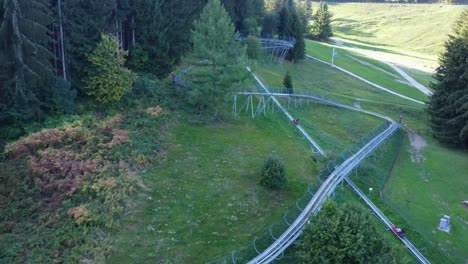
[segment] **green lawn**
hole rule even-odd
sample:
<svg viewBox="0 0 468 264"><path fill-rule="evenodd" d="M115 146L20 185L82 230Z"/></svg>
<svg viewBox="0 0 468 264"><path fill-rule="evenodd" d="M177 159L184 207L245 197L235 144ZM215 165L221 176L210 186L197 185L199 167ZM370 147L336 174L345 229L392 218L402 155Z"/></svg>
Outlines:
<svg viewBox="0 0 468 264"><path fill-rule="evenodd" d="M330 10L333 14L333 21L332 25L336 36L358 42L372 49L381 49L388 53L403 53L409 56L411 53L427 57L432 57L437 56L442 49L442 45L451 31L452 25L466 6L467 5L430 5L424 4L418 5L362 3L329 3Z"/></svg>
<svg viewBox="0 0 468 264"><path fill-rule="evenodd" d="M421 152L422 158L418 160L413 148L410 146L408 138L405 139L400 158L385 188L385 201L388 206L411 224L413 229L419 233L425 240L429 241L434 248L449 255L454 263L463 263L468 257L468 226L467 222L468 212L460 203L466 199L468 184L468 156L466 152L458 151L445 148L429 137L425 136L428 144ZM450 235L442 232L437 229L440 219L444 215L450 215L452 227Z"/></svg>
<svg viewBox="0 0 468 264"><path fill-rule="evenodd" d="M335 100L354 105L358 98L361 103L366 102L374 102L383 105L397 105L403 107L422 109L421 105L412 102L390 94L375 88L352 77L317 61L306 59L295 64L285 63L284 65L272 68L263 66L256 67L255 71L266 85L273 87L282 87L282 81L286 72L289 71L292 77L294 87L300 89L306 89L318 94L326 96ZM396 118L399 116L393 116Z"/></svg>
<svg viewBox="0 0 468 264"><path fill-rule="evenodd" d="M126 228L114 235L114 250L110 263L125 263L168 260L186 263L197 263L208 260L220 255L226 255L247 245L266 228L272 223L277 222L285 211L293 205L296 199L304 194L307 184L316 180L317 165L313 160L308 145L279 112L267 117L261 117L254 120L245 117L231 123L203 126L181 124L170 132L169 142L171 147L167 154L167 160L162 165L152 167L142 174L142 190L137 198L129 203L132 207L123 218L122 225ZM268 154L275 154L284 159L287 167L289 180L287 188L282 191L271 191L259 186L257 172L262 161ZM362 129L375 125L371 122ZM349 135L356 138L360 135Z"/></svg>
<svg viewBox="0 0 468 264"><path fill-rule="evenodd" d="M325 61L331 62L332 49L335 48L339 55L334 59L334 64L352 72L357 75L384 87L400 94L422 101L426 101L428 100L427 96L415 88L406 84L401 82L404 80L399 74L386 64L369 58L354 52L350 51L345 48L330 44L307 40L306 43L306 53ZM327 66L323 64L325 68Z"/></svg>

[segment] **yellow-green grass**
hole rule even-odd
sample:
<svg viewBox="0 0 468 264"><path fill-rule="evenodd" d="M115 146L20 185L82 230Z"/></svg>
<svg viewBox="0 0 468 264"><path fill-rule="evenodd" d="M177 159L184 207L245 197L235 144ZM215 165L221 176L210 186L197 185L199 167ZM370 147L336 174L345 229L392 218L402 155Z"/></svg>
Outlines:
<svg viewBox="0 0 468 264"><path fill-rule="evenodd" d="M330 3L330 9L333 14L333 27L335 35L341 38L347 39L359 42L371 48L383 49L388 52L403 53L411 52L431 56L437 56L442 50L443 42L447 39L447 35L452 31L452 26L466 5L429 5L425 4L419 5L391 4L359 3Z"/></svg>
<svg viewBox="0 0 468 264"><path fill-rule="evenodd" d="M257 66L255 71L266 85L273 87L283 87L282 82L285 74L288 70L292 76L294 88L302 89L306 89L318 94L324 95L335 100L347 103L353 105L357 100L375 102L385 106L389 104L413 108L422 109L421 105L412 102L377 89L359 80L319 62L309 59L305 59L294 64L286 63L280 66L275 67ZM396 119L398 116L394 116Z"/></svg>
<svg viewBox="0 0 468 264"><path fill-rule="evenodd" d="M389 66L383 63L364 56L360 54L347 50L346 48L330 44L307 40L306 43L306 50L307 54L328 62L331 62L331 54L334 47L338 55L334 60L334 64L347 70L359 76L393 91L420 101L427 101L428 97L417 89L407 84L400 82L403 78ZM370 65L365 65L357 60L359 60Z"/></svg>

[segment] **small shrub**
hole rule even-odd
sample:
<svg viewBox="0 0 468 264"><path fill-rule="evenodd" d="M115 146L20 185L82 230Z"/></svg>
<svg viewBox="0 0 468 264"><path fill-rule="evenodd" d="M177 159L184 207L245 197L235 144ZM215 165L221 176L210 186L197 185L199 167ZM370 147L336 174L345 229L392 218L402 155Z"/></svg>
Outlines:
<svg viewBox="0 0 468 264"><path fill-rule="evenodd" d="M264 162L261 168L261 173L260 171L261 179L261 184L272 189L280 189L284 187L287 183L286 173L286 169L284 163L278 157L274 156L269 156Z"/></svg>

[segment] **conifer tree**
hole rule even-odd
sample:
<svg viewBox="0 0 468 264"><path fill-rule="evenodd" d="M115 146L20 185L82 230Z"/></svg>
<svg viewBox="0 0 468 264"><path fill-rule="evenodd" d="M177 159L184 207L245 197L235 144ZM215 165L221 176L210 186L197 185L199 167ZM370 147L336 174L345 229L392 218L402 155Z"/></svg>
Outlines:
<svg viewBox="0 0 468 264"><path fill-rule="evenodd" d="M434 136L442 142L454 145L463 146L468 146L468 11L464 11L454 27L454 35L449 36L449 40L445 44L445 52L440 56L439 61L440 66L436 70L435 78L437 82L430 85L434 90L428 109L431 117L431 123Z"/></svg>
<svg viewBox="0 0 468 264"><path fill-rule="evenodd" d="M219 0L209 0L204 9L199 19L194 22L194 30L192 31L193 51L187 60L191 63L196 63L202 61L189 76L192 89L188 93L188 101L195 109L200 114L204 114L216 118L221 117L221 109L223 106L223 100L234 87L247 77L246 71L242 64L243 51L237 39L238 35L228 14L221 4Z"/></svg>
<svg viewBox="0 0 468 264"><path fill-rule="evenodd" d="M298 246L297 255L302 263L408 263L407 259L401 257L401 250L392 247L384 241L371 222L370 214L360 207L356 205L347 203L343 205L339 206L333 201L327 201L322 207L316 217L311 218L310 224L305 226L302 236L302 241Z"/></svg>
<svg viewBox="0 0 468 264"><path fill-rule="evenodd" d="M324 2L320 2L320 4L316 14L311 34L314 40L315 39L321 41L325 41L334 35L333 34L331 25L331 21L332 15L328 8L328 5Z"/></svg>
<svg viewBox="0 0 468 264"><path fill-rule="evenodd" d="M288 36L292 37L296 39L296 43L292 50L290 50L288 54L287 59L293 62L304 58L305 54L305 44L303 34L304 30L303 25L299 16L292 1L288 1L289 4L284 5L279 14L279 19L278 34L281 36Z"/></svg>
<svg viewBox="0 0 468 264"><path fill-rule="evenodd" d="M47 0L6 0L2 2L0 31L0 121L5 122L36 117L41 114L44 101L48 94L48 87L53 78L53 70L50 61L52 55L47 46L52 41L48 35L48 28L52 22Z"/></svg>
<svg viewBox="0 0 468 264"><path fill-rule="evenodd" d="M102 33L116 33L116 25L115 14L117 6L116 0L83 0L79 1L64 1L63 10L63 16L66 39L65 44L68 57L69 69L69 78L76 87L83 87L83 80L86 75L86 70L89 65L88 57L96 47L100 40Z"/></svg>
<svg viewBox="0 0 468 264"><path fill-rule="evenodd" d="M119 43L116 37L112 35L104 35L103 33L101 41L93 52L89 57L90 64L88 70L88 77L86 81L86 93L95 97L100 102L106 103L119 101L122 96L130 92L132 84L136 77L136 75L124 67L126 53L121 49L119 47Z"/></svg>
<svg viewBox="0 0 468 264"><path fill-rule="evenodd" d="M292 79L289 73L289 71L287 71L283 79L283 85L286 91L285 93L289 94L293 94L293 86Z"/></svg>

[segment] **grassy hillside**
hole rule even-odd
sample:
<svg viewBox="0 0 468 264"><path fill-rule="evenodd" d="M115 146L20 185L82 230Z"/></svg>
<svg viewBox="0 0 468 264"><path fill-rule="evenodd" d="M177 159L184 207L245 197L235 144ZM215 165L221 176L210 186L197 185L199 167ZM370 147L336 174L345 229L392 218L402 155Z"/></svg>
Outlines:
<svg viewBox="0 0 468 264"><path fill-rule="evenodd" d="M440 145L431 137L426 113L423 107L375 89L359 81L321 63L309 60L305 60L295 65L287 64L277 68L269 68L259 67L256 72L268 84L272 86L280 86L282 78L287 70L291 73L295 87L309 89L337 100L353 105L359 104L362 108L385 114L394 118L403 115L404 121L413 132L407 132L403 141L400 156L389 178L384 190L384 200L380 201L379 196L374 197L381 206L386 206L383 210L398 224L410 230L410 239L428 258L436 263L459 262L466 256L466 251L463 247L467 242L466 210L461 208L460 203L467 185L466 178L462 172L467 171L468 156L466 152L450 149ZM442 214L448 214L452 216L454 226L450 235L443 234L435 228ZM416 153L413 146L414 142L408 139L415 134L419 134L428 144L421 150L420 154ZM372 187L376 189L375 182L364 179L364 184L370 184L365 189ZM315 121L314 125L325 128L325 125ZM349 70L355 70L352 63ZM421 154L424 158L416 160Z"/></svg>
<svg viewBox="0 0 468 264"><path fill-rule="evenodd" d="M428 56L436 56L441 50L442 45L451 31L452 24L458 17L461 12L467 6L437 5L413 5L391 4L357 4L353 3L337 4L331 3L330 9L334 16L333 28L336 36L344 39L356 41L367 46L386 50L390 52L407 51L419 53Z"/></svg>
<svg viewBox="0 0 468 264"><path fill-rule="evenodd" d="M397 72L387 65L381 62L339 46L331 44L307 40L306 43L306 53L310 55L330 63L331 59L332 50L334 47L338 55L334 60L334 64L352 72L372 82L398 93L423 102L428 100L427 96L417 89L407 84L404 79ZM324 67L329 67L324 64Z"/></svg>

